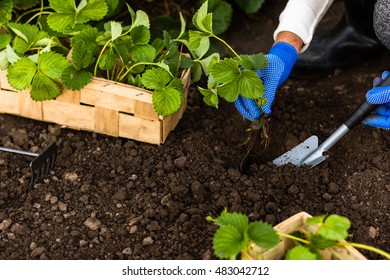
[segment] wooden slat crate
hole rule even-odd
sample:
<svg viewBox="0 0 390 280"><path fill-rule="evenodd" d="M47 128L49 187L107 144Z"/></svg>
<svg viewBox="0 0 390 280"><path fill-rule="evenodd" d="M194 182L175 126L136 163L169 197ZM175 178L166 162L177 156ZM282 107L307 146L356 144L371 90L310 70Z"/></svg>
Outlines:
<svg viewBox="0 0 390 280"><path fill-rule="evenodd" d="M294 244L292 240L286 238L282 238L281 242L276 246L268 250L265 250L252 243L249 246L249 253L243 254L241 259L250 260L279 260L284 259L286 252L294 246ZM335 246L321 251L321 254L325 260L366 260L366 257L353 247L351 246ZM295 231L302 229L305 223L306 219L312 216L305 212L299 212L274 227L276 231L287 234L290 234ZM314 226L308 229L315 230Z"/></svg>
<svg viewBox="0 0 390 280"><path fill-rule="evenodd" d="M122 137L153 144L160 144L164 143L168 135L177 125L186 109L186 104L190 79L190 70L185 70L181 78L185 91L185 100L179 110L172 115L166 117L158 116L153 107L151 91L101 78L93 78L92 82L80 91L73 91L65 90L55 100L34 102L30 97L29 90L17 91L10 86L7 80L5 71L0 71L0 113L5 113L57 124L69 128L90 131L116 137Z"/></svg>

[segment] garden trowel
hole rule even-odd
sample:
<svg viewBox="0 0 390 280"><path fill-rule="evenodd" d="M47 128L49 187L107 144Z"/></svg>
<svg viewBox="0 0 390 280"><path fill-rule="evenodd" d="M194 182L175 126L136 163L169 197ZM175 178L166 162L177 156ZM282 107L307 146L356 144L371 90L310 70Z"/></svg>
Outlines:
<svg viewBox="0 0 390 280"><path fill-rule="evenodd" d="M318 137L314 135L310 137L290 150L273 160L273 163L278 166L286 165L290 163L297 166L304 166L313 167L322 162L328 157L325 153L332 147L346 134L367 117L372 112L380 105L368 103L366 100L362 105L358 107L352 115L335 131L320 145ZM386 86L390 85L390 76L379 85L380 86Z"/></svg>

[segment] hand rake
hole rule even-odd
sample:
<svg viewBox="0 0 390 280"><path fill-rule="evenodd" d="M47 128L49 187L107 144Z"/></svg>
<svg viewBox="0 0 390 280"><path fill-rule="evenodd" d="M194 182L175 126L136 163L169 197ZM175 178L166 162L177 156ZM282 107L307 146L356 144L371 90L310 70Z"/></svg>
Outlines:
<svg viewBox="0 0 390 280"><path fill-rule="evenodd" d="M57 147L55 143L53 143L47 148L42 152L40 154L8 148L0 147L0 151L18 154L27 156L36 157L30 163L30 168L32 175L31 181L30 183L30 187L40 179L47 175L54 166L57 155Z"/></svg>

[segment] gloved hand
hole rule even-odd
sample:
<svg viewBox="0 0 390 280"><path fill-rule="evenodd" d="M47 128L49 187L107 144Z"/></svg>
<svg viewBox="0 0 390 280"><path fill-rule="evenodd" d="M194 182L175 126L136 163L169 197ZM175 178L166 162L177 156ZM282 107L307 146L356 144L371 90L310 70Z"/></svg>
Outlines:
<svg viewBox="0 0 390 280"><path fill-rule="evenodd" d="M263 97L267 99L267 103L261 107L262 112L266 114L271 114L271 107L274 100L277 88L288 78L292 69L298 58L298 54L295 48L290 44L282 42L279 42L273 45L266 57L268 61L268 66L256 72L261 80L262 80L265 87L265 92ZM235 106L241 115L251 121L253 121L260 117L260 111L257 104L254 100L243 97L240 94L236 101L234 102Z"/></svg>
<svg viewBox="0 0 390 280"><path fill-rule="evenodd" d="M367 101L372 104L383 104L375 110L375 114L367 118L363 123L367 125L385 129L390 129L390 86L381 86L378 84L385 79L390 76L390 71L386 71L382 73L382 77L374 80L374 85L373 89L369 90L366 95Z"/></svg>

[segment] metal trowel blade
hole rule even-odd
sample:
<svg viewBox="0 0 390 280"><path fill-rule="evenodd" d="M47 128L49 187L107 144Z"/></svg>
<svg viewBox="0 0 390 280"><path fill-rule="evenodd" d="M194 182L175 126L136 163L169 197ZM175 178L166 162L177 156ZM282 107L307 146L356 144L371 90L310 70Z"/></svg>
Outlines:
<svg viewBox="0 0 390 280"><path fill-rule="evenodd" d="M294 165L298 166L302 165L303 161L315 150L318 148L319 141L317 136L313 135L293 148L288 151L272 161L275 165L280 166L285 165L290 163Z"/></svg>

